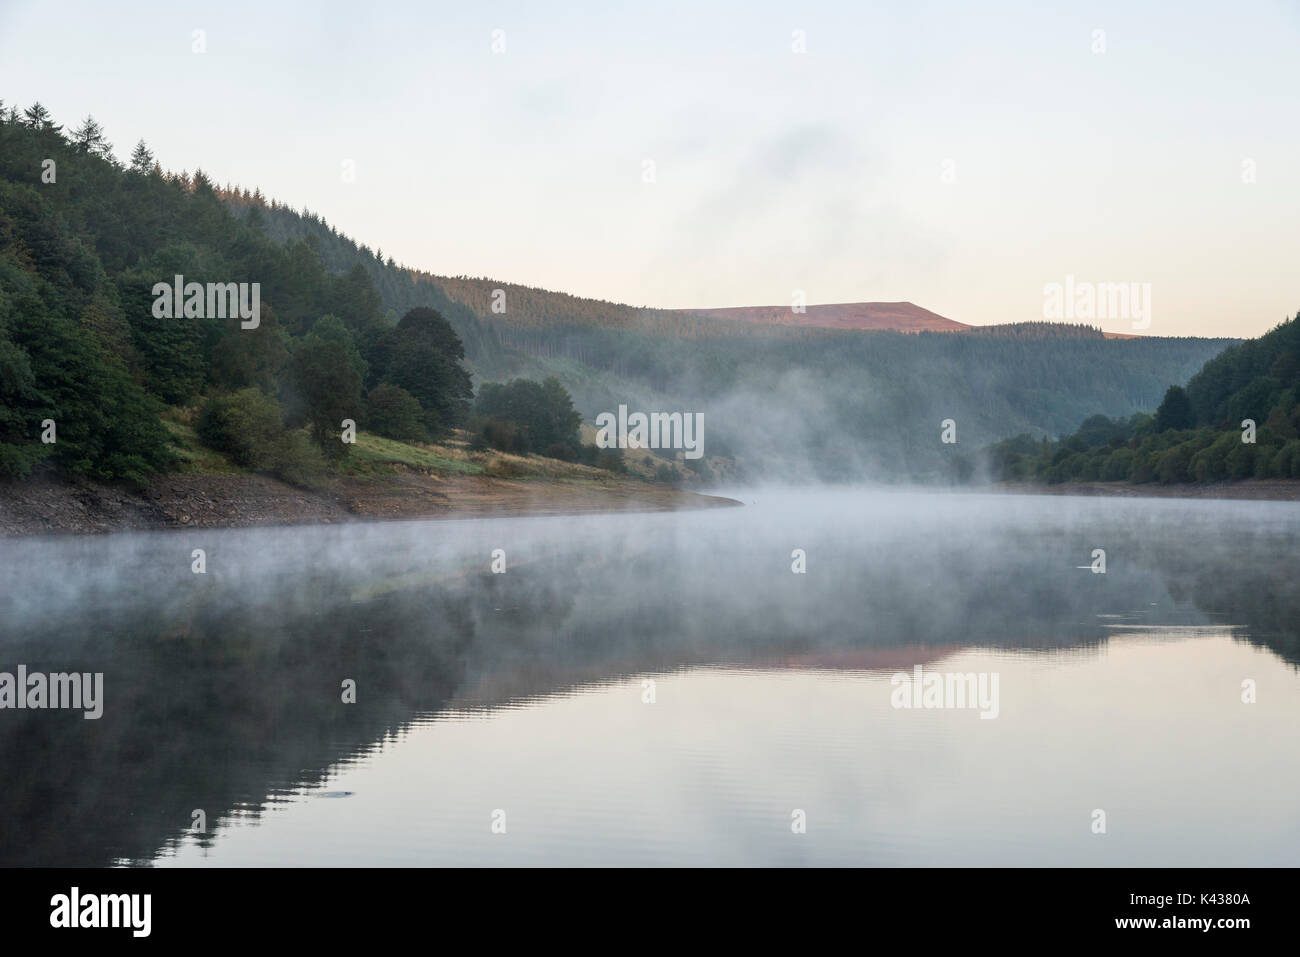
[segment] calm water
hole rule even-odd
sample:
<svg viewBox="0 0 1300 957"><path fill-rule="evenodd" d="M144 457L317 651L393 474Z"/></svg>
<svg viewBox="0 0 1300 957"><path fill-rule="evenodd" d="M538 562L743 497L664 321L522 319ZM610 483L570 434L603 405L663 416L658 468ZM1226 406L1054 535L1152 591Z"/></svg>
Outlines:
<svg viewBox="0 0 1300 957"><path fill-rule="evenodd" d="M74 711L0 711L0 864L316 865L523 864L975 864L1294 865L1300 862L1300 506L1289 503L1092 499L839 490L827 493L741 492L746 507L694 513L168 533L0 542L0 670L104 672L104 717L90 722ZM892 675L922 671L997 676L997 717L985 720L976 708L894 708ZM207 574L191 572L192 549L205 549ZM489 572L493 549L505 550L506 574ZM793 549L806 553L806 574L791 573ZM1106 574L1089 569L1096 548L1106 550ZM206 834L189 832L196 808L206 813ZM1093 834L1094 810L1105 810L1106 834ZM356 703L341 701L344 681L356 682ZM1243 681L1254 682L1255 703L1243 703ZM802 811L807 833L793 833L794 811Z"/></svg>

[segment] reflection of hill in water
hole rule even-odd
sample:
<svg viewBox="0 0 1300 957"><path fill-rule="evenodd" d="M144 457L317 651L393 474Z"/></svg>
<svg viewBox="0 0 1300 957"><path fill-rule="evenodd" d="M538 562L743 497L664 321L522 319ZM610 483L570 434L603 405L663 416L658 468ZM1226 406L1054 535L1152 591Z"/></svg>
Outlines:
<svg viewBox="0 0 1300 957"><path fill-rule="evenodd" d="M1108 575L1083 570L1090 547L1069 530L903 546L901 538L830 541L810 550L809 574L793 575L785 552L711 546L696 551L676 541L553 550L512 567L505 576L479 574L443 557L412 574L406 557L404 584L384 590L397 568L368 570L322 560L303 571L267 566L261 579L191 576L187 565L164 574L148 549L137 555L148 590L98 588L91 573L82 600L59 600L34 616L32 590L51 580L49 566L15 546L0 561L16 585L0 599L0 669L104 671L106 712L98 722L75 713L0 711L0 764L7 772L0 798L0 864L106 864L120 858L143 863L183 835L193 809L205 809L211 833L233 813L248 813L325 780L332 768L356 760L423 715L451 708L491 708L522 698L562 693L582 685L698 666L902 669L972 646L1053 651L1102 648L1113 624L1229 624L1294 665L1300 661L1294 539L1247 532L1158 543L1150 530L1130 528L1107 535ZM357 704L342 705L339 686L345 677L357 680ZM77 545L70 555L85 562L88 548Z"/></svg>

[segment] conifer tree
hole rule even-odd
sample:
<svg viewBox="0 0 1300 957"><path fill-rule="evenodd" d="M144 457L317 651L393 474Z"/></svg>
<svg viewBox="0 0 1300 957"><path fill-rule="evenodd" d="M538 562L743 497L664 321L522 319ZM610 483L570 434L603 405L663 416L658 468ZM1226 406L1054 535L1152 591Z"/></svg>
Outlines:
<svg viewBox="0 0 1300 957"><path fill-rule="evenodd" d="M113 145L107 141L102 126L94 119L93 115L88 115L81 125L72 131L73 143L80 152L103 156L109 153Z"/></svg>
<svg viewBox="0 0 1300 957"><path fill-rule="evenodd" d="M130 165L132 170L138 173L147 174L153 166L155 161L152 153L148 148L145 141L141 138L132 151Z"/></svg>

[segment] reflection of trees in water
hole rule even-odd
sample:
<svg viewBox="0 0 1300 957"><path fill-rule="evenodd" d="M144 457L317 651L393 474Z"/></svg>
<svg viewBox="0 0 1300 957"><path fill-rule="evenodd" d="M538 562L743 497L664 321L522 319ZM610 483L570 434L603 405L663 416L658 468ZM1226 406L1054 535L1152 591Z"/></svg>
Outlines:
<svg viewBox="0 0 1300 957"><path fill-rule="evenodd" d="M1191 603L1218 623L1243 626L1237 635L1254 645L1268 649L1293 667L1300 668L1300 541L1293 536L1245 530L1238 535L1176 546L1166 543L1151 544L1145 551L1151 564L1160 569L1165 586L1174 600Z"/></svg>
<svg viewBox="0 0 1300 957"><path fill-rule="evenodd" d="M363 753L409 722L414 711L437 709L454 692L463 645L472 632L462 606L427 595L398 594L362 604L331 603L322 595L319 614L279 616L273 607L226 607L219 612L209 601L198 602L189 618L147 630L124 614L99 627L97 637L72 642L65 635L41 635L4 649L3 658L43 670L88 669L105 672L104 717L88 722L77 712L5 712L0 727L0 765L7 769L6 787L0 790L0 862L7 864L107 864L115 858L147 860L189 826L192 809L205 809L210 832L234 807L256 812L279 792L320 783L332 766ZM341 703L342 679L357 680L357 704Z"/></svg>
<svg viewBox="0 0 1300 957"><path fill-rule="evenodd" d="M679 544L569 551L513 567L508 574L429 578L390 589L360 589L353 572L312 570L263 590L208 579L81 606L67 606L0 640L0 667L105 672L105 712L97 722L71 712L0 712L0 766L7 770L0 796L0 864L105 864L120 858L144 862L184 835L193 808L205 809L210 837L233 812L256 813L283 793L322 783L332 769L363 755L428 711L497 706L512 699L556 693L587 683L708 664L765 665L795 662L895 669L900 648L913 648L918 661L961 645L1062 651L1096 649L1106 641L1108 614L1135 624L1219 623L1243 626L1248 639L1297 664L1298 602L1293 541L1249 534L1170 543L1138 528L1108 534L1108 574L1084 570L1093 542L1065 527L1050 535L1007 532L988 540L912 542L847 536L811 550L808 575L793 575L785 555L714 545L694 551ZM342 679L357 680L357 704L340 703Z"/></svg>

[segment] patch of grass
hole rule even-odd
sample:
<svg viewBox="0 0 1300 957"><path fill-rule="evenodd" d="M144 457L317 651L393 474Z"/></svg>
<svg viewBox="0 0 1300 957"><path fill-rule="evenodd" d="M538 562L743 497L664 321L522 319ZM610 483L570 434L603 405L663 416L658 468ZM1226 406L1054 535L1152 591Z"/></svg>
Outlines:
<svg viewBox="0 0 1300 957"><path fill-rule="evenodd" d="M438 474L477 474L483 471L481 464L471 461L467 454L458 449L397 441L358 431L357 440L340 466L340 473L362 477L370 475L391 473L400 467Z"/></svg>
<svg viewBox="0 0 1300 957"><path fill-rule="evenodd" d="M398 441L359 431L356 442L338 465L336 474L356 478L379 478L407 470L439 476L466 475L483 475L496 478L539 480L578 480L605 484L614 478L614 474L588 466L532 455L523 456L495 451L473 452L468 449L468 433L455 433L442 444L434 445ZM194 417L189 410L172 409L162 419L176 446L182 472L210 474L242 474L248 471L232 463L225 455L204 445L192 425Z"/></svg>
<svg viewBox="0 0 1300 957"><path fill-rule="evenodd" d="M483 474L496 478L518 478L527 477L533 474L525 461L521 457L510 455L492 456L483 468Z"/></svg>
<svg viewBox="0 0 1300 957"><path fill-rule="evenodd" d="M180 462L179 471L186 472L228 474L238 474L246 471L232 463L221 453L207 447L201 442L192 426L178 416L164 416L162 421L176 447L176 451Z"/></svg>

